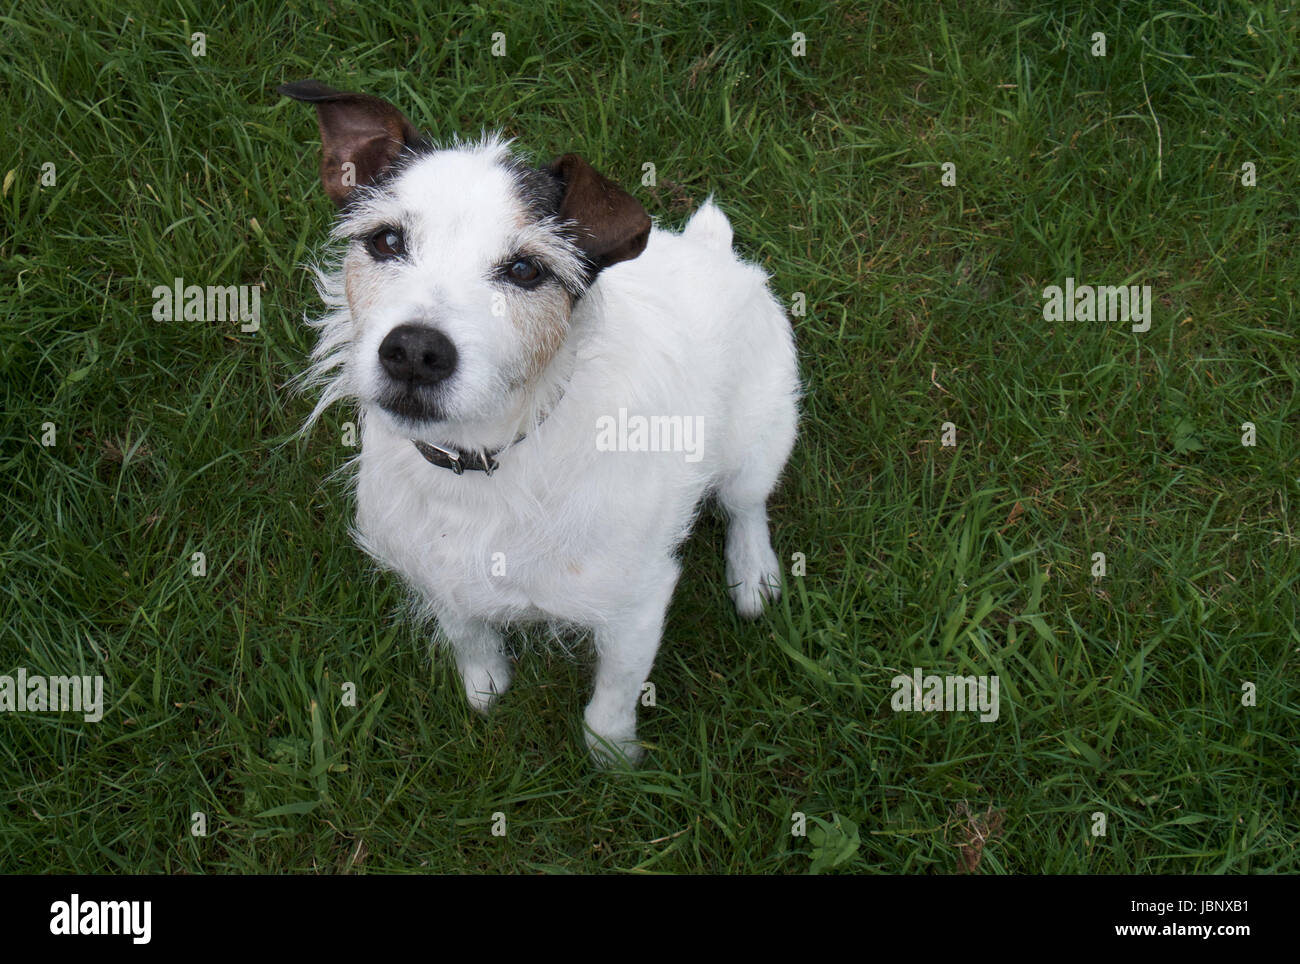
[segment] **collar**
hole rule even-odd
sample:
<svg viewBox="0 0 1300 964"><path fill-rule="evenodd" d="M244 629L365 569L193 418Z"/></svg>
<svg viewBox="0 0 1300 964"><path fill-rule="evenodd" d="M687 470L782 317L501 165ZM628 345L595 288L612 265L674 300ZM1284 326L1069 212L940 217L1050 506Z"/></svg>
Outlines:
<svg viewBox="0 0 1300 964"><path fill-rule="evenodd" d="M525 439L527 433L521 433L509 444L490 451L482 449L467 452L415 439L410 440L421 456L433 465L451 470L457 475L462 475L466 471L483 471L489 478L500 466L496 459L498 455ZM535 427L540 425L564 396L564 386L561 386L559 393L550 409L538 419Z"/></svg>
<svg viewBox="0 0 1300 964"><path fill-rule="evenodd" d="M508 446L489 452L485 450L467 453L415 439L411 439L413 444L418 452L431 464L452 470L456 475L461 475L467 470L485 472L489 477L500 467L495 457ZM510 445L515 444L522 440L525 436L521 434Z"/></svg>

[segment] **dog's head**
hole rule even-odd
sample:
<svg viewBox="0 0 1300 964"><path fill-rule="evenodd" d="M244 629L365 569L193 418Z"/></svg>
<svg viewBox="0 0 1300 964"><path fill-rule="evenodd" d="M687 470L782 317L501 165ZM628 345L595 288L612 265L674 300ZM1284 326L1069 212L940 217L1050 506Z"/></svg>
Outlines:
<svg viewBox="0 0 1300 964"><path fill-rule="evenodd" d="M380 409L406 430L432 422L488 421L508 410L552 360L567 335L571 309L603 269L642 253L652 225L642 205L575 154L567 154L545 167L532 168L509 152L507 144L496 138L439 151L426 141L396 107L370 95L337 91L311 80L279 87L281 94L315 105L322 140L321 179L325 191L340 209L334 235L349 242L341 271L351 330L326 333L331 360L347 368L347 394Z"/></svg>

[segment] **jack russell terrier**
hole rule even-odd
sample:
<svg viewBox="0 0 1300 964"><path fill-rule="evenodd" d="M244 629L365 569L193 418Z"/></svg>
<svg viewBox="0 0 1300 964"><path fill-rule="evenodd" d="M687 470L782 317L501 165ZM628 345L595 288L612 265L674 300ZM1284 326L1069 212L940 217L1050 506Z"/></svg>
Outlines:
<svg viewBox="0 0 1300 964"><path fill-rule="evenodd" d="M706 495L714 494L727 514L726 576L737 611L752 619L780 592L780 567L769 537L766 504L795 442L799 383L792 329L762 270L735 256L730 223L710 199L678 235L654 227L641 204L574 153L539 168L527 164L496 136L439 149L423 138L397 108L371 95L341 92L311 80L281 86L280 93L315 106L322 142L320 174L325 192L340 210L332 236L347 245L337 268L315 272L328 313L316 323L320 339L303 381L322 390L307 427L334 401L350 399L360 407L361 450L356 462L356 539L368 554L406 580L424 617L433 616L452 651L470 704L485 713L508 687L512 671L500 631L534 622L591 631L598 660L593 696L585 711L587 744L599 764L639 760L635 711L660 643L665 617L681 568L676 556Z"/></svg>

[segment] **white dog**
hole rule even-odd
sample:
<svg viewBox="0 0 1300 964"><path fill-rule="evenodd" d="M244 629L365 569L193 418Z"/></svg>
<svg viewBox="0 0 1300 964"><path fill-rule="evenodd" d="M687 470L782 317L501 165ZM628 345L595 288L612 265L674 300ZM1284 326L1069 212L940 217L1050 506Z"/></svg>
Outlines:
<svg viewBox="0 0 1300 964"><path fill-rule="evenodd" d="M765 504L794 444L799 388L792 329L760 269L735 257L729 221L708 201L679 235L653 228L643 206L573 153L539 169L527 166L497 137L435 150L391 104L307 81L280 87L281 93L315 105L323 144L322 183L341 211L333 235L348 242L339 271L316 273L328 307L308 380L325 387L311 420L336 399L354 398L361 412L356 539L370 555L405 578L451 645L470 705L484 713L507 688L512 673L499 630L514 624L537 622L591 630L598 657L594 694L585 712L588 744L600 763L637 759L636 708L654 659L680 568L676 556L706 495L714 492L729 516L725 570L737 611L752 618L780 591L779 563L770 543Z"/></svg>

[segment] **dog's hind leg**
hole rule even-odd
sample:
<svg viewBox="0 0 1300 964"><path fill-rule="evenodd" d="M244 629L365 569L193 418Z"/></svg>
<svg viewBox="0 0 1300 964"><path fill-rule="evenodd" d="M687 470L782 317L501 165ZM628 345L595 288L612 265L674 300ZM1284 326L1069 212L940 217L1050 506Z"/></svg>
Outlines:
<svg viewBox="0 0 1300 964"><path fill-rule="evenodd" d="M737 612L744 618L755 618L761 614L766 602L780 597L780 564L771 544L766 507L766 502L789 455L794 441L796 418L793 402L789 401L785 410L771 412L766 419L758 422L764 426L764 436L753 440L738 463L720 482L717 489L717 499L729 517L726 541L726 580Z"/></svg>
<svg viewBox="0 0 1300 964"><path fill-rule="evenodd" d="M509 686L512 675L510 662L503 652L501 635L486 623L479 620L455 617L444 613L438 617L439 627L452 649L470 707L485 715Z"/></svg>
<svg viewBox="0 0 1300 964"><path fill-rule="evenodd" d="M755 618L762 613L766 600L777 600L780 595L780 565L771 544L764 499L741 502L737 501L723 502L729 517L726 542L726 578L729 590L738 613L744 618Z"/></svg>

